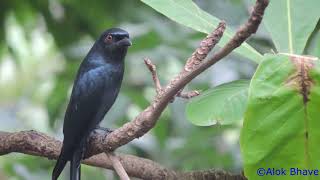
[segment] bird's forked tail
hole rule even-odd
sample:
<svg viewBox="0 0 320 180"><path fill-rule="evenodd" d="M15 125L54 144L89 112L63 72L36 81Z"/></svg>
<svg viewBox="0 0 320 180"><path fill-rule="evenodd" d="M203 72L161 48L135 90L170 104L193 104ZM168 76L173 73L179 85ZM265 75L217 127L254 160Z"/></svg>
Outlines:
<svg viewBox="0 0 320 180"><path fill-rule="evenodd" d="M52 180L57 180L65 166L67 162L67 161L64 157L63 153L62 153L61 153L53 170L52 175ZM63 147L61 151L62 152L63 152Z"/></svg>

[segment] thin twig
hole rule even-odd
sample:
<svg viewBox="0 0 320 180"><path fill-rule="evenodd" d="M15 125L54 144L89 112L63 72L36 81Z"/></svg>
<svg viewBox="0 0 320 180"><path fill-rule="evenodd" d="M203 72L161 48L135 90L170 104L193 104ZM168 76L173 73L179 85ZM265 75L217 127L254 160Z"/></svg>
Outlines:
<svg viewBox="0 0 320 180"><path fill-rule="evenodd" d="M149 58L145 58L144 61L145 63L152 75L152 78L154 82L157 94L158 96L161 93L162 89L162 87L156 71L156 67L151 61Z"/></svg>
<svg viewBox="0 0 320 180"><path fill-rule="evenodd" d="M108 157L112 163L114 169L117 173L119 176L121 180L130 180L129 176L128 175L123 167L121 163L114 153L112 152L108 152L110 153L105 153Z"/></svg>
<svg viewBox="0 0 320 180"><path fill-rule="evenodd" d="M163 90L158 77L156 70L156 65L153 64L149 58L145 58L144 60L145 64L148 68L152 75L153 82L154 82L157 95L157 96L161 96L161 94ZM196 90L188 92L182 92L183 89L181 89L176 95L176 97L184 98L185 99L189 99L194 97L200 95L200 92ZM173 102L174 100L174 96L171 101L169 102ZM192 60L191 58L190 61Z"/></svg>

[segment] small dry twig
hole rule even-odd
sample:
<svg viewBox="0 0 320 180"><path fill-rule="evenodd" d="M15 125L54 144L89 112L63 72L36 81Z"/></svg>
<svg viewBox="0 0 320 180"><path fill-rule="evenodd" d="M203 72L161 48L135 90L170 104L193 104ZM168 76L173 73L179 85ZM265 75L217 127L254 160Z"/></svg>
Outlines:
<svg viewBox="0 0 320 180"><path fill-rule="evenodd" d="M163 88L162 87L156 71L156 67L151 61L149 58L145 58L144 60L145 64L151 73L152 74L152 78L154 83L157 95L157 96L161 96L162 92L163 92ZM190 99L196 96L200 95L200 92L196 90L188 92L182 92L182 88L176 95L176 97L180 97L186 99ZM173 99L169 102L173 102L174 98L171 98Z"/></svg>
<svg viewBox="0 0 320 180"><path fill-rule="evenodd" d="M156 67L151 61L149 58L145 58L144 60L145 64L148 68L152 75L152 78L154 82L156 90L157 95L161 94L162 88L160 81L157 74Z"/></svg>

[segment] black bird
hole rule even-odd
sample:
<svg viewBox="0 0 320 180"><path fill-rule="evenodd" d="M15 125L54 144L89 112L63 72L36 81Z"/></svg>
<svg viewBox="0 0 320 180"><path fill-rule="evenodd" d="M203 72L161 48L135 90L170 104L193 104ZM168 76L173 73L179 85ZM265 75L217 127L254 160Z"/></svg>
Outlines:
<svg viewBox="0 0 320 180"><path fill-rule="evenodd" d="M57 180L68 161L70 161L70 180L80 180L80 162L84 156L85 148L89 135L94 129L99 128L99 124L105 115L114 103L118 95L123 77L124 69L124 59L126 55L128 47L131 45L128 32L118 28L113 28L105 31L95 43L81 64L76 77L67 109L65 115L63 129L64 137L63 144L60 155L54 168L52 175L52 180Z"/></svg>

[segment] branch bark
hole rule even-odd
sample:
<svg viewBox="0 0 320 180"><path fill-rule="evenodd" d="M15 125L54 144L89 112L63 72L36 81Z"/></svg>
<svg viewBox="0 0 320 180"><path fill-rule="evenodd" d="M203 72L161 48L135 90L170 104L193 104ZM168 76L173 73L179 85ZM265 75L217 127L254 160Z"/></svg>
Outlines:
<svg viewBox="0 0 320 180"><path fill-rule="evenodd" d="M200 180L212 180L211 176L212 177L222 177L228 180L237 180L239 179L244 180L244 177L241 175L233 175L229 173L222 170L209 170L203 171L181 172L177 172L167 168L165 168L157 163L147 159L138 157L131 155L127 155L118 153L114 155L119 161L129 176L136 177L143 179L166 179L170 180L177 179L186 180L191 179L195 177ZM35 156L45 157L49 159L57 159L59 155L62 143L59 141L43 133L38 132L30 130L32 131L24 131L11 133L5 132L0 131L0 156L3 155L14 152L27 154ZM87 159L82 161L83 164L114 170L114 164L104 153L100 153L102 154L95 155Z"/></svg>
<svg viewBox="0 0 320 180"><path fill-rule="evenodd" d="M183 70L169 82L167 86L163 87L152 103L133 120L125 124L108 135L95 134L91 137L86 154L89 158L83 161L85 164L112 169L112 164L105 155L100 153L113 151L117 148L128 143L133 140L142 136L154 127L160 115L173 98L181 93L183 88L193 79L201 73L226 56L243 43L251 34L255 33L262 19L264 11L268 4L269 0L257 0L249 19L236 33L233 37L227 44L205 61L206 56L219 41L222 36L225 29L225 23L221 22L218 27L201 42L200 45L188 60ZM186 173L176 172L165 168L149 160L128 155L124 155L118 154L117 156L126 171L130 176L139 177L145 179L178 179L184 177L181 179L189 179L185 177L194 177L206 179L229 179L245 179L240 175L234 176L224 171L219 171L213 170L192 172ZM12 152L18 152L38 156L46 157L50 159L56 159L59 153L61 146L60 142L44 134L32 131L12 133L0 132L0 156ZM157 87L161 86L160 83L156 82Z"/></svg>

